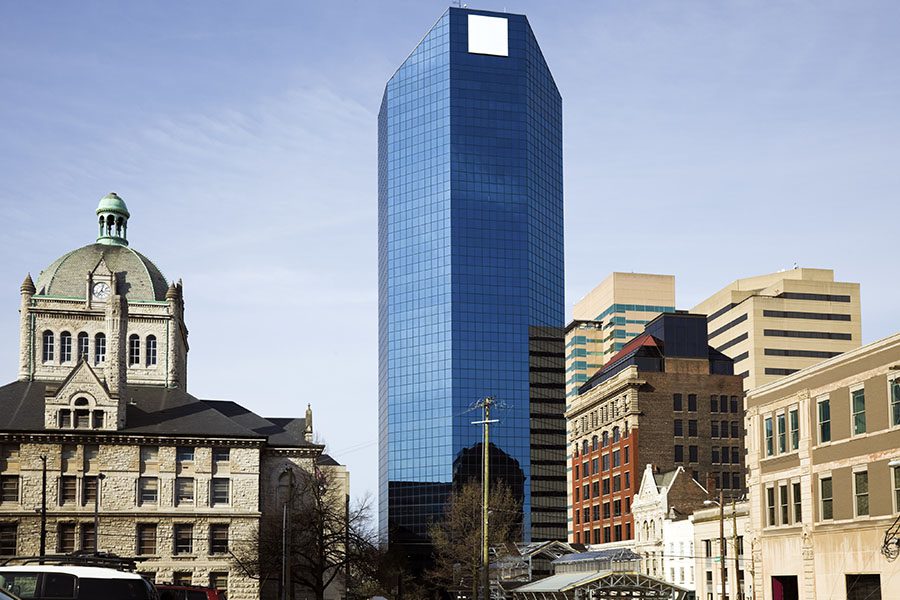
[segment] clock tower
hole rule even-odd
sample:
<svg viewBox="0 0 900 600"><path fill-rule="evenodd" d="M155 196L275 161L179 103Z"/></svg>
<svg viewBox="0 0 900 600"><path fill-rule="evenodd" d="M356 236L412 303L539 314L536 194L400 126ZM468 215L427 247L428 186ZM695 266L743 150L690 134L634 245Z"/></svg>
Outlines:
<svg viewBox="0 0 900 600"><path fill-rule="evenodd" d="M77 375L87 381L99 381L112 400L128 399L128 384L186 389L188 332L184 322L182 283L169 283L153 262L130 246L127 237L129 211L123 199L113 192L101 199L96 211L98 233L96 242L66 253L42 271L34 282L29 275L22 286L19 380L47 382L51 387L69 387L76 371L89 370L93 375Z"/></svg>

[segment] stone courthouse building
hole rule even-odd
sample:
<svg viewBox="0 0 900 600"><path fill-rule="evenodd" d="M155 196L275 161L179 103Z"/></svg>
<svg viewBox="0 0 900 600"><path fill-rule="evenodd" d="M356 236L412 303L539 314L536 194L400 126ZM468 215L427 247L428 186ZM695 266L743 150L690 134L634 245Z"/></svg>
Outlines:
<svg viewBox="0 0 900 600"><path fill-rule="evenodd" d="M41 500L46 499L46 553L100 550L138 559L139 570L157 581L227 588L230 600L259 598L259 583L243 574L228 552L238 545L251 543L267 510L281 512L269 499L276 498L279 479L292 469L312 469L317 462L347 472L322 454L323 446L312 443L312 414L296 419L264 418L233 402L198 399L187 392L188 339L182 283L169 283L150 260L130 247L127 240L129 210L114 192L101 200L96 212L97 241L62 255L39 274L35 282L29 275L21 285L21 320L18 380L0 388L0 556L37 555L41 546ZM41 493L44 460L46 464L46 494Z"/></svg>

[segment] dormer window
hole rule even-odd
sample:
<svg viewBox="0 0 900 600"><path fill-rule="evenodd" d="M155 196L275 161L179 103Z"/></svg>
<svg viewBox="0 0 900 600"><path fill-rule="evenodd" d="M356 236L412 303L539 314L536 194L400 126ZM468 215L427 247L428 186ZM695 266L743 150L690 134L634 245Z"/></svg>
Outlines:
<svg viewBox="0 0 900 600"><path fill-rule="evenodd" d="M92 409L90 399L83 397L76 397L71 404L71 408L63 408L58 411L57 416L57 424L60 429L99 429L103 427L105 420L104 411Z"/></svg>
<svg viewBox="0 0 900 600"><path fill-rule="evenodd" d="M75 429L90 429L90 411L87 409L75 409Z"/></svg>
<svg viewBox="0 0 900 600"><path fill-rule="evenodd" d="M71 410L67 409L61 409L58 414L58 427L62 429L67 429L72 427L72 417Z"/></svg>
<svg viewBox="0 0 900 600"><path fill-rule="evenodd" d="M94 361L96 365L104 363L106 359L106 336L102 332L95 335L95 344Z"/></svg>

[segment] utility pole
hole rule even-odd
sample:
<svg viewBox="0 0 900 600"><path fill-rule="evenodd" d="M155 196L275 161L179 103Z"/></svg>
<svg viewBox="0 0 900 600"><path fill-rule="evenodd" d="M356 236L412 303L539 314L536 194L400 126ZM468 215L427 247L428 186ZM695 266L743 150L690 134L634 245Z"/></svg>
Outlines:
<svg viewBox="0 0 900 600"><path fill-rule="evenodd" d="M732 522L733 530L732 539L734 551L734 582L735 592L734 596L735 600L743 600L743 592L738 574L740 569L739 562L739 554L737 530L736 499L732 498Z"/></svg>
<svg viewBox="0 0 900 600"><path fill-rule="evenodd" d="M720 515L720 556L721 578L721 592L722 596L721 600L726 600L727 593L726 580L726 551L724 531L724 493L722 489L720 489L719 499Z"/></svg>
<svg viewBox="0 0 900 600"><path fill-rule="evenodd" d="M483 425L482 470L483 503L482 510L482 557L483 579L483 600L490 600L489 548L489 438L489 428L491 423L497 423L497 419L490 419L490 411L494 401L494 397L488 396L478 403L483 410L483 420L471 423Z"/></svg>
<svg viewBox="0 0 900 600"><path fill-rule="evenodd" d="M39 552L40 557L44 557L46 553L47 522L46 524L47 510L47 455L42 455L40 456L42 463L42 489L41 518L41 528ZM42 560L40 564L44 564Z"/></svg>

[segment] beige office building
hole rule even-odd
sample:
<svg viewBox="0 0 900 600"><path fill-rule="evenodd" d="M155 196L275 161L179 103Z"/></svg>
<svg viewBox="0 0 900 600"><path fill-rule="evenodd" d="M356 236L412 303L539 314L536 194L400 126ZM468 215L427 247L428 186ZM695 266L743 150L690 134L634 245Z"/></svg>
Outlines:
<svg viewBox="0 0 900 600"><path fill-rule="evenodd" d="M744 375L744 389L749 390L774 381L779 378L861 346L860 292L858 283L835 282L833 270L823 269L796 268L775 273L737 280L694 307L691 312L707 315L710 345L735 360L735 373Z"/></svg>
<svg viewBox="0 0 900 600"><path fill-rule="evenodd" d="M834 598L845 600L872 600L897 598L900 587L900 452L900 333L825 361L749 392L746 398L746 414L751 526L754 588L756 600L824 600Z"/></svg>
<svg viewBox="0 0 900 600"><path fill-rule="evenodd" d="M577 390L629 341L642 333L645 325L659 314L675 311L675 277L670 275L614 272L574 305L573 320L566 329L566 387L567 397L577 395Z"/></svg>

